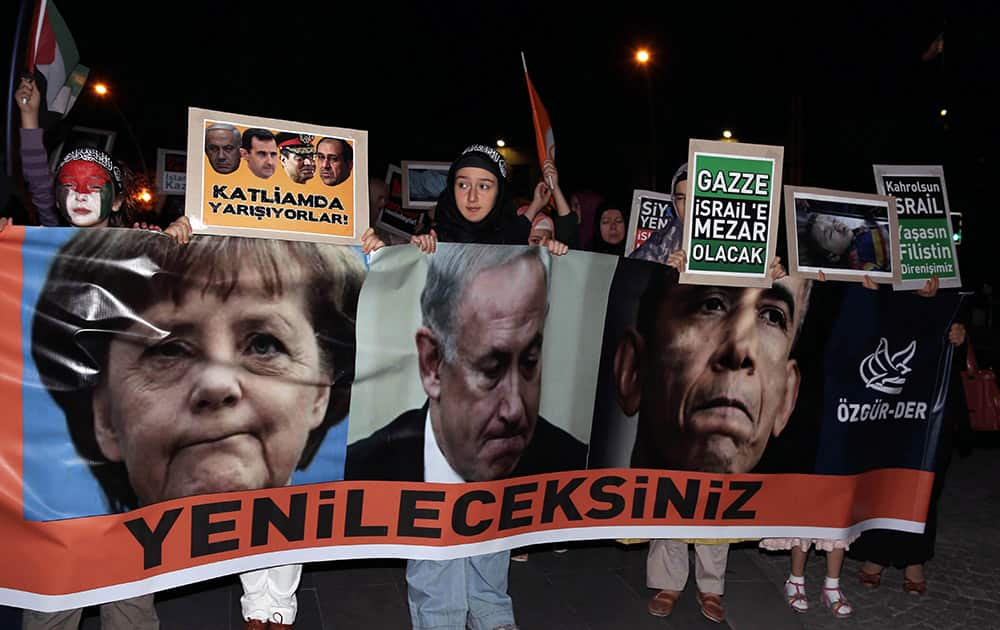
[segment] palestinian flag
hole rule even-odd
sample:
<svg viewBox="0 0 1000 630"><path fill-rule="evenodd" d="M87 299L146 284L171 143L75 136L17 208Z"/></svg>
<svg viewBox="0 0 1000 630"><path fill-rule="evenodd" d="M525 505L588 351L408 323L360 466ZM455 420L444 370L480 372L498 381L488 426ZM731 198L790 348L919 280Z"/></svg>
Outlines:
<svg viewBox="0 0 1000 630"><path fill-rule="evenodd" d="M38 0L32 23L27 57L29 69L43 77L46 87L45 100L48 111L65 116L72 107L83 88L89 72L87 67L79 64L79 54L72 36L63 19L52 2L45 0Z"/></svg>

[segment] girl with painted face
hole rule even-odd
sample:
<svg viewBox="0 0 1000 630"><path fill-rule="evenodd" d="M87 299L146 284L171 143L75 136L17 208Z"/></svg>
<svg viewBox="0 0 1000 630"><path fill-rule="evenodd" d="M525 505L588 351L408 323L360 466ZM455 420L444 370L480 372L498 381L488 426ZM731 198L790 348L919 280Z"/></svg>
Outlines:
<svg viewBox="0 0 1000 630"><path fill-rule="evenodd" d="M106 227L128 227L133 224L126 199L126 173L107 153L94 148L81 148L70 151L60 162L54 182L48 166L47 154L43 141L43 131L39 126L40 92L31 79L22 78L14 98L21 115L21 155L23 172L32 201L38 211L38 223L43 226ZM182 244L187 243L192 232L188 219L182 216L167 227L164 232ZM137 224L134 226L159 231L156 225ZM0 222L0 231L6 225Z"/></svg>
<svg viewBox="0 0 1000 630"><path fill-rule="evenodd" d="M122 226L124 217L119 211L122 206L122 173L120 168L114 164L110 156L102 151L91 148L81 148L69 152L61 162L57 172L55 185L56 205L65 220L71 225L77 227L97 227Z"/></svg>

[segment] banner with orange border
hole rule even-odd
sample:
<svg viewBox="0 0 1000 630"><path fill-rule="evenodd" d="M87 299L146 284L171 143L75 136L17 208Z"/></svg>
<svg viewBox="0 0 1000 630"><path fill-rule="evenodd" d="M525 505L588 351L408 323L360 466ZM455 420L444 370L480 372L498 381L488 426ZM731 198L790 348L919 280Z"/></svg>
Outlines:
<svg viewBox="0 0 1000 630"><path fill-rule="evenodd" d="M198 235L185 247L154 231L11 227L0 234L0 395L3 401L0 447L0 524L7 560L0 569L0 604L52 612L112 601L269 566L330 560L386 557L442 560L544 543L616 538L851 538L872 527L922 533L927 512L951 352L944 335L958 301L949 295L936 300L853 287L788 285L804 302L771 289L683 287L665 266L580 252L552 259L536 248L515 250L513 261L544 262L548 301L533 442L583 444L585 456L576 469L558 466L562 453L544 452L542 471L461 483L425 483L426 466L415 477L357 476L386 462L364 462L365 445L398 413L405 419L435 392L422 388L412 329L421 327L419 302L426 278L473 249L444 243L431 258L409 245L386 248L365 261L357 248L293 241ZM756 335L787 335L796 362L798 405L751 461L729 467L705 460L703 473L642 466L643 427L614 390L624 358L622 342L636 336L629 319L661 282L682 307L672 318L714 318L754 296ZM520 292L508 301L518 303L531 290L513 266L499 276ZM797 309L783 333L774 327L786 299ZM758 376L767 369L764 356L751 367L720 363ZM914 342L906 353L896 352L897 333ZM901 308L914 323L892 323ZM724 319L709 321L716 330L730 326ZM731 423L729 411L709 424ZM478 257L507 254L479 250Z"/></svg>

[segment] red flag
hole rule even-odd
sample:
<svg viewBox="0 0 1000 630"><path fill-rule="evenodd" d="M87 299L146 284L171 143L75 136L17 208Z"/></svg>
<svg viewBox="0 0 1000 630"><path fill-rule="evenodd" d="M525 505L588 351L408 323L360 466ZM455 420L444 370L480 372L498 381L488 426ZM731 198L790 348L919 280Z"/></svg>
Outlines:
<svg viewBox="0 0 1000 630"><path fill-rule="evenodd" d="M536 138L536 144L541 167L547 159L555 162L555 153L556 149L553 131L548 114L529 77L523 52L522 59L531 105Z"/></svg>

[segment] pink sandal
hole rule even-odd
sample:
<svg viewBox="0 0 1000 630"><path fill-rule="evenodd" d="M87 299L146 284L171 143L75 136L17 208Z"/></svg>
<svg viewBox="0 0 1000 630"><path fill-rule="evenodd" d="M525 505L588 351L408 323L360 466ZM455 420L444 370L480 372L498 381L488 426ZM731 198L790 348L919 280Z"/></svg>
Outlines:
<svg viewBox="0 0 1000 630"><path fill-rule="evenodd" d="M790 580L786 580L785 585L785 595L787 603L795 612L804 613L808 611L809 605L805 592L804 584L798 584L790 582ZM793 587L795 591L793 595L789 593L789 587Z"/></svg>
<svg viewBox="0 0 1000 630"><path fill-rule="evenodd" d="M821 594L821 603L830 609L836 618L845 618L853 615L853 608L840 588L829 588L823 587ZM832 601L828 593L833 592L837 593L839 597L836 601Z"/></svg>

